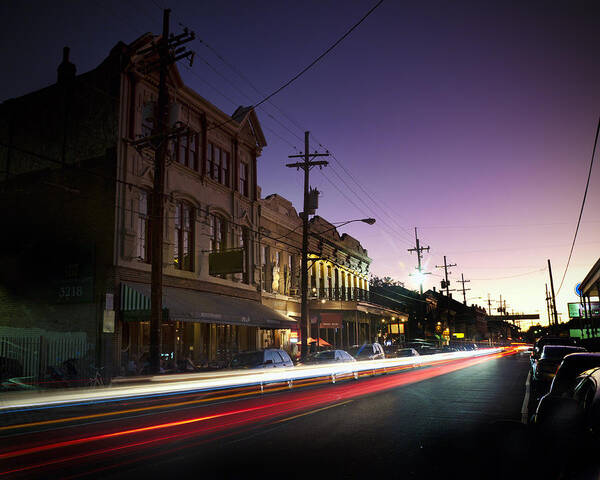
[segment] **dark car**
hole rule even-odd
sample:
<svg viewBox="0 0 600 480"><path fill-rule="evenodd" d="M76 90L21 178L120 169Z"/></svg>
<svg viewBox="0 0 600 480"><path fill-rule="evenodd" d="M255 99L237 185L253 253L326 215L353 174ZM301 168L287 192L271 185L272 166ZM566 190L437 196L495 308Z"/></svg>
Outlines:
<svg viewBox="0 0 600 480"><path fill-rule="evenodd" d="M552 434L572 435L574 438L591 433L597 436L600 432L600 368L593 368L582 373L574 379L574 388L568 390L562 395L548 395L539 403L535 417L535 424L541 428L545 434L549 428Z"/></svg>
<svg viewBox="0 0 600 480"><path fill-rule="evenodd" d="M235 354L230 363L230 367L234 369L250 369L275 368L294 367L292 360L285 351L278 349L264 349L266 350L242 352Z"/></svg>
<svg viewBox="0 0 600 480"><path fill-rule="evenodd" d="M326 350L314 354L307 357L302 363L307 365L314 364L340 363L351 362L356 362L355 358L350 355L349 353L343 350Z"/></svg>
<svg viewBox="0 0 600 480"><path fill-rule="evenodd" d="M546 402L553 402L555 397L567 397L573 394L574 389L580 380L578 377L583 372L595 368L600 368L600 353L575 353L565 356L560 365L552 382L549 392L541 398L536 410L541 408L543 412ZM536 413L531 420L536 421L537 415Z"/></svg>
<svg viewBox="0 0 600 480"><path fill-rule="evenodd" d="M576 340L568 337L543 337L538 340L534 344L531 356L531 360L533 365L540 357L544 346L549 345L558 345L573 346L577 346Z"/></svg>
<svg viewBox="0 0 600 480"><path fill-rule="evenodd" d="M385 355L384 351L382 347L379 343L373 343L371 344L364 344L359 346L357 345L352 347L347 351L357 360L373 360L384 359Z"/></svg>
<svg viewBox="0 0 600 480"><path fill-rule="evenodd" d="M585 352L585 348L567 345L545 345L539 358L533 365L531 380L532 393L538 398L546 392L555 375L556 372L564 357L570 354L580 352Z"/></svg>

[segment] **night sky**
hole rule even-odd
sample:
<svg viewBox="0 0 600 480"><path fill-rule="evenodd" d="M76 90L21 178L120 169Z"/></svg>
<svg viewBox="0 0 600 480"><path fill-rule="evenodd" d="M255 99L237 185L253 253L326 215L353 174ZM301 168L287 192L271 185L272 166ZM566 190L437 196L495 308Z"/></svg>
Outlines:
<svg viewBox="0 0 600 480"><path fill-rule="evenodd" d="M592 1L548 2L462 2L438 1L406 2L387 0L327 57L258 111L268 142L259 163L259 181L264 196L277 192L301 207L301 174L284 166L288 156L303 149L303 131L311 130L311 149L328 149L335 155L327 169L313 172L311 184L322 191L319 214L332 222L375 216L376 225L352 224L343 229L360 240L373 259L372 273L391 276L415 288L408 273L414 270L417 258L406 251L413 245L415 225L424 246L432 246L424 261L430 274L425 287L439 286L443 256L459 266L451 268L454 288L462 272L470 280L469 303L487 303L487 296L507 298L508 310L540 313L545 324L544 283L548 282L546 259L551 258L557 290L564 270L582 199L600 108L599 16ZM191 72L179 66L185 82L225 112L232 113L238 105L252 105L289 79L320 54L377 2L372 1L184 1L168 4L143 0L57 1L2 2L0 101L52 84L64 45L71 46L71 59L81 73L96 67L120 39L129 43L144 32L160 33L162 22L161 6L172 8L172 31L178 30L182 21L202 40L190 44L198 54ZM586 207L573 258L557 302L563 320L568 319L566 302L576 300L574 288L598 258L600 225L598 171L592 174Z"/></svg>

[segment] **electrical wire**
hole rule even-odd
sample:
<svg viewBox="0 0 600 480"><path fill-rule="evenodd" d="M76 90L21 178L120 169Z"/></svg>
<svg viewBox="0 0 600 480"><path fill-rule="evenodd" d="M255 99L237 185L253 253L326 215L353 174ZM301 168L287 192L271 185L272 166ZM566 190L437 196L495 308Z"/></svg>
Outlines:
<svg viewBox="0 0 600 480"><path fill-rule="evenodd" d="M580 210L577 224L573 240L567 262L559 287L557 291L556 296L559 294L564 282L566 274L568 270L578 233L584 208L586 200L593 166L596 149L600 130L600 117L599 117L590 163L585 189Z"/></svg>
<svg viewBox="0 0 600 480"><path fill-rule="evenodd" d="M282 85L262 99L250 106L255 109L266 102L289 86L315 65L334 49L346 38L361 24L382 4L384 0L379 0L372 8L368 10L366 14L362 17L339 38L322 53L304 68L290 79ZM219 128L233 120L233 118L209 128L212 129Z"/></svg>

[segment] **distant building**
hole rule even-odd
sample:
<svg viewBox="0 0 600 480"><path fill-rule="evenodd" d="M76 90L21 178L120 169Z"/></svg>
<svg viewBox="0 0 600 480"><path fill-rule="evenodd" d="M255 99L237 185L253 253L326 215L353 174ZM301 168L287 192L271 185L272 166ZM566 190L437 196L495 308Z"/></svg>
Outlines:
<svg viewBox="0 0 600 480"><path fill-rule="evenodd" d="M311 326L309 336L313 339L321 338L330 345L345 348L353 345L383 339L391 329L397 334L402 331L407 317L403 312L374 301L369 292L369 268L371 260L359 241L347 234L340 235L335 226L319 216L314 216L309 223L309 268L308 275L309 315ZM292 203L276 193L261 200L261 230L260 243L262 302L279 312L299 320L301 315L300 294L302 231L302 221ZM299 328L294 333L294 340L299 338Z"/></svg>

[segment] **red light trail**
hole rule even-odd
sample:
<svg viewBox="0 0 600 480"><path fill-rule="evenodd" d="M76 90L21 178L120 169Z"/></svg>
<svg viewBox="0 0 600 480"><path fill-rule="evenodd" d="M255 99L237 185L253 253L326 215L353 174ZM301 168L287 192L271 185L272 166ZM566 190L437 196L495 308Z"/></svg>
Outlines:
<svg viewBox="0 0 600 480"><path fill-rule="evenodd" d="M262 422L270 419L274 421L288 420L309 413L313 409L340 402L344 403L362 396L422 381L515 353L514 349L482 357L450 361L441 361L426 368L406 371L399 374L380 376L356 382L344 382L324 388L277 393L281 400L273 402L273 396L238 399L234 409L231 404L205 405L197 407L204 410L213 409L203 415L106 433L23 447L1 453L0 459L19 463L0 473L4 475L34 470L63 463L73 462L94 456L100 456L137 447L143 448L161 442L172 442L176 440L228 430L245 425ZM121 445L101 447L103 441L120 439L124 441ZM148 438L148 434L156 433L172 429L176 430L169 435L157 436ZM38 456L43 453L52 454L52 458L40 462ZM164 412L166 416L181 416L181 411ZM71 450L85 448L87 444L92 449L73 453ZM64 452L64 456L56 457L60 452ZM292 418L283 418L294 413ZM179 448L187 448L188 444ZM95 448L90 445L98 444ZM117 418L113 422L121 420Z"/></svg>

